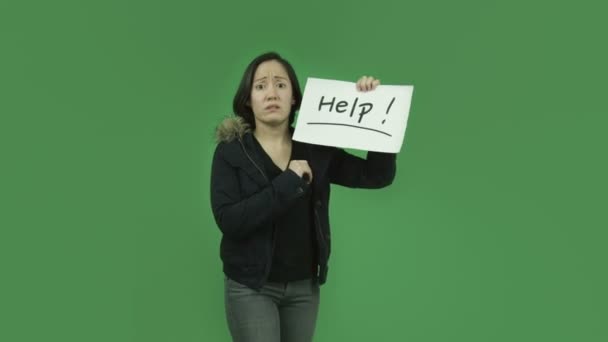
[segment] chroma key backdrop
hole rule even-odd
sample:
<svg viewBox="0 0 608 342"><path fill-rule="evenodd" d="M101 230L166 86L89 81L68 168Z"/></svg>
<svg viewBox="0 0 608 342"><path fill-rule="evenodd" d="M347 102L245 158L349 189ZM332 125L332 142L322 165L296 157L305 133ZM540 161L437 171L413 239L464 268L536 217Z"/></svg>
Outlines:
<svg viewBox="0 0 608 342"><path fill-rule="evenodd" d="M405 141L397 160L397 174L393 185L377 191L331 187L332 250L328 282L323 285L315 341L517 342L608 341L607 154L607 5L600 1L281 1L115 1L0 1L0 342L230 341L224 310L223 277L219 255L220 234L212 215L208 198L215 126L232 112L232 99L247 63L262 52L277 51L293 64L302 85L308 77L354 82L363 75L378 77L382 84L415 85ZM364 151L348 150L363 157Z"/></svg>

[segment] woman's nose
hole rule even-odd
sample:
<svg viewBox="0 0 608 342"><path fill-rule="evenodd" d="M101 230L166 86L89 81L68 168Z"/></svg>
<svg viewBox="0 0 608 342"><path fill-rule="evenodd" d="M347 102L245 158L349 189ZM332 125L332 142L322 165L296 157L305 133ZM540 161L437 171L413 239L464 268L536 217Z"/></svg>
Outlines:
<svg viewBox="0 0 608 342"><path fill-rule="evenodd" d="M274 99L278 98L278 93L275 86L270 86L267 94L267 98L270 99Z"/></svg>

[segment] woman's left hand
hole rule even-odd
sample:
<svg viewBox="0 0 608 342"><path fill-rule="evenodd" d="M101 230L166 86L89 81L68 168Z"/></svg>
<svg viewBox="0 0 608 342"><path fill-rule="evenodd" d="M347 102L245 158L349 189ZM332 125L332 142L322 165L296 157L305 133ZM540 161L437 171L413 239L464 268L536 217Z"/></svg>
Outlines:
<svg viewBox="0 0 608 342"><path fill-rule="evenodd" d="M357 81L356 85L358 91L367 91L374 90L379 84L380 86L380 80L373 78L375 77L369 76L363 76Z"/></svg>

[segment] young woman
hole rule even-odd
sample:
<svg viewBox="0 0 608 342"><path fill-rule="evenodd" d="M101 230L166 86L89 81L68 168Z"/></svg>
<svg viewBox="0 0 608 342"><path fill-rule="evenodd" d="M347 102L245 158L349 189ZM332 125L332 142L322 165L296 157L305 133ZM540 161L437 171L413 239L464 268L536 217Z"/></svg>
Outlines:
<svg viewBox="0 0 608 342"><path fill-rule="evenodd" d="M366 160L352 155L339 148L308 144L292 140L294 116L301 103L302 95L296 75L290 63L277 54L272 52L258 56L247 67L233 101L234 117L225 119L216 129L218 144L213 158L211 181L211 204L215 220L222 233L220 251L225 277L225 308L229 329L234 341L260 342L311 341L314 333L319 304L320 292L319 287L326 282L331 245L329 210L330 183L355 188L382 188L392 183L396 170L396 154L368 152ZM364 76L356 84L358 91L370 91L380 84L379 80Z"/></svg>

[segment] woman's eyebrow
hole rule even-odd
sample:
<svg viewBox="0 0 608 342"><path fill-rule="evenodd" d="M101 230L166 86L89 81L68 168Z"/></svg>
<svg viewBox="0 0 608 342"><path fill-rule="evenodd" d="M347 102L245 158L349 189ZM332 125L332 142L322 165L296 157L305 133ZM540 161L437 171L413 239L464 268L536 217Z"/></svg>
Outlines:
<svg viewBox="0 0 608 342"><path fill-rule="evenodd" d="M264 77L254 80L254 82L257 82L262 81L267 79L267 78L265 75ZM287 80L287 78L280 76L275 76L272 78L278 79Z"/></svg>

